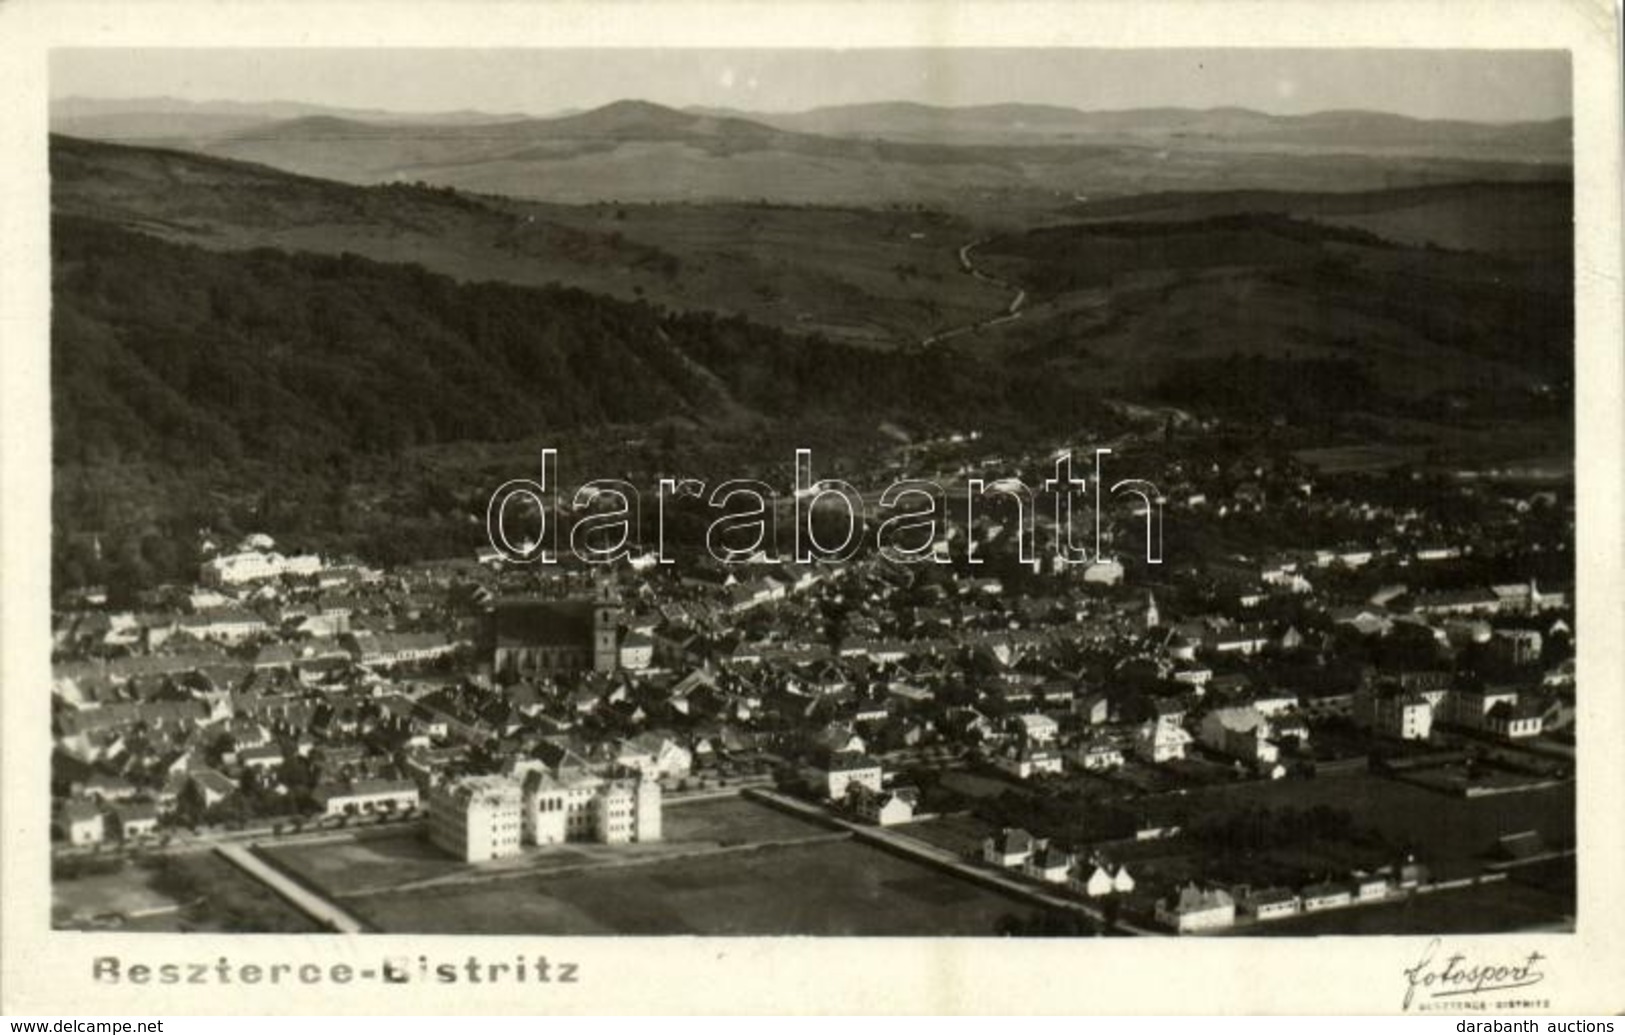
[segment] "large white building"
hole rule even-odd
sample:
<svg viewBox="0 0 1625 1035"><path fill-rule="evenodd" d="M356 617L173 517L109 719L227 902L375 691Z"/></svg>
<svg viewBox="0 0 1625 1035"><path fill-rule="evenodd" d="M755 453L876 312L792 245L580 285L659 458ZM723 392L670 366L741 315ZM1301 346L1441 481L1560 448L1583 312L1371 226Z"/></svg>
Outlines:
<svg viewBox="0 0 1625 1035"><path fill-rule="evenodd" d="M471 776L437 789L430 799L429 833L432 844L468 862L481 862L517 854L521 849L523 800L519 783L511 778L499 776Z"/></svg>
<svg viewBox="0 0 1625 1035"><path fill-rule="evenodd" d="M662 790L656 780L637 777L603 779L592 775L561 779L542 771L531 771L523 784L523 835L526 843L540 845L590 841L612 844L643 843L661 840Z"/></svg>
<svg viewBox="0 0 1625 1035"><path fill-rule="evenodd" d="M209 586L233 585L275 578L285 575L315 575L323 569L320 557L313 555L286 556L273 551L250 550L211 558L200 567L200 582Z"/></svg>

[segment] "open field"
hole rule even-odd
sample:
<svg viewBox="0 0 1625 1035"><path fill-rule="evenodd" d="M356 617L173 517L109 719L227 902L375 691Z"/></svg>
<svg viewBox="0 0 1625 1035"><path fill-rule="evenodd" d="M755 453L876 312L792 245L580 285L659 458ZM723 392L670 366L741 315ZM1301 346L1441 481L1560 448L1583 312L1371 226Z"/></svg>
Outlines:
<svg viewBox="0 0 1625 1035"><path fill-rule="evenodd" d="M175 898L160 891L152 885L150 872L138 866L129 866L117 874L102 874L52 882L53 921L61 925L107 913L133 914L178 908L180 904Z"/></svg>
<svg viewBox="0 0 1625 1035"><path fill-rule="evenodd" d="M1481 858L1494 847L1499 836L1526 830L1538 830L1549 845L1571 844L1575 834L1575 787L1570 785L1477 799L1452 799L1419 787L1374 775L1362 774L1328 779L1246 783L1208 791L1194 791L1185 799L1192 814L1218 815L1252 806L1307 809L1321 804L1350 812L1356 825L1376 828L1393 842L1414 845L1423 859L1434 866L1436 875L1476 871Z"/></svg>
<svg viewBox="0 0 1625 1035"><path fill-rule="evenodd" d="M391 933L556 934L859 935L992 935L1000 917L1032 912L1026 904L851 841L832 842L731 853L648 866L630 866L583 873L392 895L374 895L347 904L379 929Z"/></svg>
<svg viewBox="0 0 1625 1035"><path fill-rule="evenodd" d="M665 841L688 843L710 842L725 847L743 844L804 838L828 833L829 829L744 798L733 797L668 807L662 811L662 831Z"/></svg>
<svg viewBox="0 0 1625 1035"><path fill-rule="evenodd" d="M53 883L53 927L72 928L84 927L92 916L117 914L124 918L111 924L114 929L144 932L197 931L227 933L308 933L317 929L306 917L276 895L209 851L159 857L150 864L133 863L119 873Z"/></svg>
<svg viewBox="0 0 1625 1035"><path fill-rule="evenodd" d="M373 889L456 874L467 867L432 846L414 830L385 836L300 843L280 846L268 843L259 847L260 854L285 871L340 897Z"/></svg>
<svg viewBox="0 0 1625 1035"><path fill-rule="evenodd" d="M345 838L289 845L263 844L261 853L283 869L339 897L388 892L403 885L456 881L463 877L522 876L582 867L611 866L707 850L823 836L828 830L742 799L726 798L672 807L663 814L663 840L657 843L613 846L585 843L527 849L522 855L473 866L454 860L428 842L418 829L362 838Z"/></svg>
<svg viewBox="0 0 1625 1035"><path fill-rule="evenodd" d="M896 832L959 854L972 854L980 852L983 839L997 832L992 825L969 815L948 815L929 820L909 824L896 828Z"/></svg>

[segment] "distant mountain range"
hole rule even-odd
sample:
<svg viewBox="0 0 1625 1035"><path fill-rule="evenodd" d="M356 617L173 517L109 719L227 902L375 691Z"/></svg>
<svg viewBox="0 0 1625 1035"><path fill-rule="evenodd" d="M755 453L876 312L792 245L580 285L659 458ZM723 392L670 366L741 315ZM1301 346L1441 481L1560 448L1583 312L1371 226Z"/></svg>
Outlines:
<svg viewBox="0 0 1625 1035"><path fill-rule="evenodd" d="M1572 119L1503 123L1418 119L1377 111L1346 110L1282 116L1234 106L1205 109L1167 108L1091 111L1053 105L1003 104L962 107L943 107L907 102L885 102L824 107L791 114L769 114L721 109L706 109L709 114L751 119L782 129L825 135L942 142L1007 144L1082 141L1205 141L1341 148L1350 150L1421 149L1436 155L1524 157L1533 160L1561 160L1572 147Z"/></svg>
<svg viewBox="0 0 1625 1035"><path fill-rule="evenodd" d="M114 99L71 96L51 101L50 116L53 131L92 138L145 139L229 133L267 123L313 116L325 116L381 123L428 124L484 123L511 121L525 117L516 113L490 113L466 110L420 113L405 113L374 109L347 108L288 101L255 102L221 101L193 101L170 97Z"/></svg>
<svg viewBox="0 0 1625 1035"><path fill-rule="evenodd" d="M1418 120L1376 112L1330 112L1304 116L1275 116L1243 109L1150 109L1103 113L1021 103L954 109L906 103L851 105L785 115L705 109L680 110L644 101L620 101L589 111L542 117L466 112L404 114L292 104L197 104L166 99L116 102L70 99L53 104L53 131L86 138L147 143L256 162L298 173L353 183L424 182L471 191L562 202L762 199L806 204L925 204L986 207L1052 205L1059 200L1160 190L1273 189L1361 190L1466 180L1527 180L1565 177L1571 160L1570 121L1500 124Z"/></svg>

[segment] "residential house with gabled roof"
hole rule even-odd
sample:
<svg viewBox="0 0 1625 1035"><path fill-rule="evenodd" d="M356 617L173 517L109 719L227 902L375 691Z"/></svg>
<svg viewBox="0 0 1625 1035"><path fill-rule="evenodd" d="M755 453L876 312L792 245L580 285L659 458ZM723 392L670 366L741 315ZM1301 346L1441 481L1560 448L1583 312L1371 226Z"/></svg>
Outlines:
<svg viewBox="0 0 1625 1035"><path fill-rule="evenodd" d="M1255 766L1273 765L1279 758L1279 747L1270 739L1272 732L1269 719L1255 707L1249 705L1214 709L1203 717L1199 730L1202 744L1210 750Z"/></svg>
<svg viewBox="0 0 1625 1035"><path fill-rule="evenodd" d="M638 770L646 779L677 779L688 776L693 766L693 753L670 735L651 731L623 741L617 754L617 763L624 767Z"/></svg>
<svg viewBox="0 0 1625 1035"><path fill-rule="evenodd" d="M158 825L158 808L150 801L131 801L121 803L114 807L112 814L114 827L122 840L129 841L153 835Z"/></svg>
<svg viewBox="0 0 1625 1035"><path fill-rule="evenodd" d="M1190 881L1173 895L1156 903L1155 913L1158 920L1180 933L1190 933L1227 928L1234 924L1236 907L1233 897L1222 888L1204 888Z"/></svg>
<svg viewBox="0 0 1625 1035"><path fill-rule="evenodd" d="M1302 903L1298 893L1289 888L1277 887L1254 889L1244 887L1235 890L1234 895L1242 915L1251 917L1260 922L1281 919L1295 915L1301 911Z"/></svg>
<svg viewBox="0 0 1625 1035"><path fill-rule="evenodd" d="M62 808L59 823L65 840L73 846L100 844L105 838L105 821L102 813L96 802L80 799L68 801Z"/></svg>
<svg viewBox="0 0 1625 1035"><path fill-rule="evenodd" d="M1035 850L1035 841L1027 831L1019 828L1003 828L998 834L985 838L983 842L983 862L1005 868L1021 868L1025 866Z"/></svg>
<svg viewBox="0 0 1625 1035"><path fill-rule="evenodd" d="M1080 861L1074 873L1072 884L1075 890L1091 898L1099 898L1115 894L1127 894L1134 890L1136 882L1125 866L1112 864L1097 858L1090 861Z"/></svg>
<svg viewBox="0 0 1625 1035"><path fill-rule="evenodd" d="M1518 740L1539 736L1542 731L1546 710L1542 703L1533 697L1520 695L1515 701L1498 700L1483 716L1483 730L1507 740Z"/></svg>
<svg viewBox="0 0 1625 1035"><path fill-rule="evenodd" d="M813 786L823 794L827 801L842 801L853 785L858 784L876 792L883 791L883 767L879 761L855 751L835 751L822 753L816 756L811 768Z"/></svg>
<svg viewBox="0 0 1625 1035"><path fill-rule="evenodd" d="M1063 757L1059 751L1050 746L1043 746L1023 741L1008 746L996 752L990 760L995 767L1021 780L1025 780L1040 776L1062 774L1064 767Z"/></svg>
<svg viewBox="0 0 1625 1035"><path fill-rule="evenodd" d="M1353 890L1348 884L1334 881L1322 881L1304 887L1301 891L1302 911L1307 913L1348 906L1353 902Z"/></svg>
<svg viewBox="0 0 1625 1035"><path fill-rule="evenodd" d="M1182 726L1172 725L1157 721L1148 721L1140 726L1135 735L1134 748L1136 755L1143 760L1155 764L1185 759L1193 739Z"/></svg>
<svg viewBox="0 0 1625 1035"><path fill-rule="evenodd" d="M908 823L913 821L919 802L919 792L913 787L901 787L877 792L862 783L854 783L849 786L846 804L861 821L880 826L889 826Z"/></svg>
<svg viewBox="0 0 1625 1035"><path fill-rule="evenodd" d="M1107 772L1121 767L1126 763L1121 749L1115 743L1102 739L1095 739L1079 744L1074 750L1074 758L1078 766L1086 772Z"/></svg>
<svg viewBox="0 0 1625 1035"><path fill-rule="evenodd" d="M1035 879L1048 883L1065 884L1076 862L1076 856L1071 852L1051 842L1038 847L1030 854L1025 867L1026 874Z"/></svg>
<svg viewBox="0 0 1625 1035"><path fill-rule="evenodd" d="M237 784L224 774L212 768L200 767L190 771L187 775L190 784L203 807L208 808L226 799L238 790Z"/></svg>

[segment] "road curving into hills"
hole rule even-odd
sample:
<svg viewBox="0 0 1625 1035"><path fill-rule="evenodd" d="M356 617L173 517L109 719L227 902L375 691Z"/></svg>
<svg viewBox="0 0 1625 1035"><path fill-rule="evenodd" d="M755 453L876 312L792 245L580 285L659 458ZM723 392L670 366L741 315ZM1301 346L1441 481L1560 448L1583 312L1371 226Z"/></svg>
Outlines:
<svg viewBox="0 0 1625 1035"><path fill-rule="evenodd" d="M967 242L958 249L958 261L961 271L978 280L1012 292L1012 296L1005 308L993 315L971 322L954 326L927 336L920 343L922 347L931 347L960 336L1017 320L1022 316L1027 297L1026 290L1011 282L976 267L972 259L972 253L977 246L986 243L986 238Z"/></svg>

